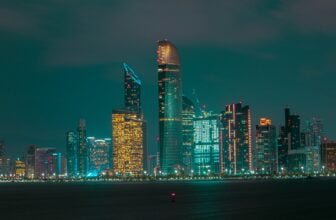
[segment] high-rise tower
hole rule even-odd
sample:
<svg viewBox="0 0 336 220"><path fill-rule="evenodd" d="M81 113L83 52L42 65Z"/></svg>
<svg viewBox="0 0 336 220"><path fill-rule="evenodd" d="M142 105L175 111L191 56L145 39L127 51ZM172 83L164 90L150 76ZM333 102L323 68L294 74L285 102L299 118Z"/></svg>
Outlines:
<svg viewBox="0 0 336 220"><path fill-rule="evenodd" d="M167 40L158 41L157 55L158 69L159 116L160 165L161 171L165 174L173 174L177 172L181 169L181 162L182 158L181 154L182 140L182 90L180 68L180 62L177 50L173 44Z"/></svg>
<svg viewBox="0 0 336 220"><path fill-rule="evenodd" d="M136 112L140 115L141 113L141 81L132 68L130 67L125 63L123 63L124 73L124 98L125 108L131 111Z"/></svg>
<svg viewBox="0 0 336 220"><path fill-rule="evenodd" d="M222 138L223 142L223 152L224 172L228 174L241 174L252 170L252 155L251 132L251 123L250 110L249 106L242 106L242 103L235 104L231 104L226 106L224 111L222 112L221 119L223 126L223 134Z"/></svg>
<svg viewBox="0 0 336 220"><path fill-rule="evenodd" d="M195 118L194 123L194 130L195 128L194 137L195 146L193 152L193 165L194 173L198 175L202 175L219 174L221 171L221 158L220 151L221 153L220 144L220 126L219 116L210 112L203 111L203 116Z"/></svg>
<svg viewBox="0 0 336 220"><path fill-rule="evenodd" d="M76 132L72 131L70 131L66 133L66 140L67 164L67 173L68 177L73 177L77 176L77 136Z"/></svg>
<svg viewBox="0 0 336 220"><path fill-rule="evenodd" d="M138 117L137 113L127 110L122 109L118 110L114 110L112 113L112 131L113 153L113 168L114 172L118 175L124 175L128 176L137 175L142 175L143 169L143 123L142 119Z"/></svg>
<svg viewBox="0 0 336 220"><path fill-rule="evenodd" d="M194 140L194 127L195 111L195 107L193 103L190 99L185 96L183 96L182 118L182 161L184 169L184 173L187 174L191 174L193 160Z"/></svg>
<svg viewBox="0 0 336 220"><path fill-rule="evenodd" d="M272 123L270 119L265 118L261 118L259 125L256 125L256 157L257 161L256 162L256 166L254 169L256 172L264 174L272 174L277 172L277 151L276 132L276 128Z"/></svg>
<svg viewBox="0 0 336 220"><path fill-rule="evenodd" d="M135 72L130 66L125 63L123 63L124 73L124 101L125 109L134 113L136 113L138 118L141 119L142 123L143 137L143 169L147 171L147 137L146 133L147 129L147 123L145 119L142 111L141 102L141 89L142 87L140 78L139 78Z"/></svg>
<svg viewBox="0 0 336 220"><path fill-rule="evenodd" d="M80 119L79 122L77 130L78 134L77 153L77 171L79 176L82 177L86 177L87 173L88 175L89 163L89 151L87 142L86 127L86 123L85 119Z"/></svg>

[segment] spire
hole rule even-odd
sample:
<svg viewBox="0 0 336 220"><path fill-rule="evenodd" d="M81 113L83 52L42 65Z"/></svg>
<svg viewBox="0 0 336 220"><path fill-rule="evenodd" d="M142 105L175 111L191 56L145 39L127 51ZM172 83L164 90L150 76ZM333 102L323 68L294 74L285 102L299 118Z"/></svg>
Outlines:
<svg viewBox="0 0 336 220"><path fill-rule="evenodd" d="M135 82L141 85L141 81L139 77L135 74L134 70L126 63L124 61L123 66L125 73L130 75Z"/></svg>

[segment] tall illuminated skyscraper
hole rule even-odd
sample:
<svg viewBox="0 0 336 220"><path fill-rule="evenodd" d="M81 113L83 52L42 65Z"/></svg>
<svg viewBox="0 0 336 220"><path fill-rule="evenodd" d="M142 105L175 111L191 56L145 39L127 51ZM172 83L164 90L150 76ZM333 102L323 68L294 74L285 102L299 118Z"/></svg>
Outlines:
<svg viewBox="0 0 336 220"><path fill-rule="evenodd" d="M79 176L82 177L86 177L87 173L88 175L89 163L89 151L87 142L86 127L86 123L85 119L80 119L79 122L77 130L78 134L77 151L77 171Z"/></svg>
<svg viewBox="0 0 336 220"><path fill-rule="evenodd" d="M192 167L193 161L194 139L194 127L195 111L195 107L193 103L190 99L185 96L183 96L182 118L182 162L185 174L191 174Z"/></svg>
<svg viewBox="0 0 336 220"><path fill-rule="evenodd" d="M194 137L194 142L195 146L193 152L193 166L194 174L200 175L219 174L221 171L221 166L220 151L221 153L220 144L220 125L219 116L211 113L204 112L203 116L195 118L194 123L194 130L195 128Z"/></svg>
<svg viewBox="0 0 336 220"><path fill-rule="evenodd" d="M125 109L129 111L137 113L138 117L138 118L142 120L143 132L143 166L144 170L147 170L147 134L146 136L147 130L147 123L145 119L142 111L141 100L141 87L142 89L141 81L137 74L135 72L130 66L125 63L123 63L124 73L124 101Z"/></svg>
<svg viewBox="0 0 336 220"><path fill-rule="evenodd" d="M124 98L125 108L131 111L136 112L140 115L141 115L141 81L132 68L127 65L126 63L123 63L124 73Z"/></svg>
<svg viewBox="0 0 336 220"><path fill-rule="evenodd" d="M157 55L158 69L159 114L159 135L160 157L160 167L163 174L172 174L181 169L182 157L181 153L182 143L182 90L180 68L180 62L177 50L173 44L167 40L158 41Z"/></svg>
<svg viewBox="0 0 336 220"><path fill-rule="evenodd" d="M112 131L113 153L113 169L116 174L121 175L139 175L143 174L143 121L141 118L139 118L136 112L125 110L114 110L112 113Z"/></svg>
<svg viewBox="0 0 336 220"><path fill-rule="evenodd" d="M68 177L73 177L77 176L77 136L76 132L72 131L70 131L66 133L66 149L67 155L66 153L67 163L67 173Z"/></svg>
<svg viewBox="0 0 336 220"><path fill-rule="evenodd" d="M227 174L239 174L247 172L252 170L252 154L251 131L251 123L250 110L249 106L242 106L242 103L238 103L236 104L231 104L226 106L224 111L222 112L221 119L223 126L222 141L223 139L223 156L224 168L223 172Z"/></svg>
<svg viewBox="0 0 336 220"><path fill-rule="evenodd" d="M259 124L260 125L256 125L256 157L257 161L256 162L256 166L254 169L256 172L264 174L272 174L277 172L277 151L276 132L276 128L272 124L271 120L266 118L261 118Z"/></svg>

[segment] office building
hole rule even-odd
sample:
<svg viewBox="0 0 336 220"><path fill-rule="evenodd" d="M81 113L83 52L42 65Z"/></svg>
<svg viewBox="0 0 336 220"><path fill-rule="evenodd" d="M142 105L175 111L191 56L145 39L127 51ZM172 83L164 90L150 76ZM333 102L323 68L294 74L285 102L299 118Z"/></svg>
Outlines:
<svg viewBox="0 0 336 220"><path fill-rule="evenodd" d="M72 131L70 131L66 133L66 150L67 168L67 176L70 177L76 177L77 175L77 140L78 138L76 132Z"/></svg>
<svg viewBox="0 0 336 220"><path fill-rule="evenodd" d="M158 101L159 105L159 129L160 163L160 168L163 174L166 175L179 173L182 169L182 157L181 153L182 143L182 88L180 68L180 62L177 49L172 43L167 40L158 41L157 53L158 73L158 89L159 97Z"/></svg>
<svg viewBox="0 0 336 220"><path fill-rule="evenodd" d="M106 171L110 168L110 163L109 158L111 147L111 138L96 139L95 137L87 137L90 151L90 173L93 174L100 174Z"/></svg>
<svg viewBox="0 0 336 220"><path fill-rule="evenodd" d="M194 139L193 162L193 175L203 175L220 174L221 170L220 149L220 126L219 116L211 113L206 113L202 116L194 119Z"/></svg>
<svg viewBox="0 0 336 220"><path fill-rule="evenodd" d="M256 166L254 169L254 171L260 174L273 174L277 173L277 150L276 133L276 129L271 120L267 118L261 118L258 125L256 125Z"/></svg>
<svg viewBox="0 0 336 220"><path fill-rule="evenodd" d="M221 115L221 120L223 128L222 130L223 158L223 166L222 170L225 174L230 175L244 174L252 171L252 154L251 131L251 123L250 110L249 106L243 106L241 102L236 104L232 104L226 105L225 110Z"/></svg>
<svg viewBox="0 0 336 220"><path fill-rule="evenodd" d="M336 143L335 141L331 141L325 140L323 142L322 140L321 151L321 168L322 172L336 172Z"/></svg>
<svg viewBox="0 0 336 220"><path fill-rule="evenodd" d="M120 109L122 110L114 110L112 113L112 131L113 153L113 170L116 175L131 176L143 175L143 122L141 118L139 118L136 112Z"/></svg>
<svg viewBox="0 0 336 220"><path fill-rule="evenodd" d="M89 151L87 142L86 127L86 123L85 119L80 118L77 130L78 139L77 142L77 173L79 177L86 177L88 173L89 167Z"/></svg>
<svg viewBox="0 0 336 220"><path fill-rule="evenodd" d="M190 176L193 165L193 160L194 140L194 127L195 111L195 107L193 103L190 99L185 96L183 96L182 115L182 152L182 156L183 172L188 175Z"/></svg>

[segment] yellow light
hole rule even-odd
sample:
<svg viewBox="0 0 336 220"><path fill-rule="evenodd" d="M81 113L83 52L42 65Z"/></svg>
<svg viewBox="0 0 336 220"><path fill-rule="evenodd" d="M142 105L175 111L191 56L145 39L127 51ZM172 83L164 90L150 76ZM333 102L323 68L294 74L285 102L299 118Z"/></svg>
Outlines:
<svg viewBox="0 0 336 220"><path fill-rule="evenodd" d="M112 133L113 141L113 158L114 172L123 175L141 175L143 172L143 121L139 119L137 114L133 113L123 112L113 113L112 118L112 125L113 129Z"/></svg>

